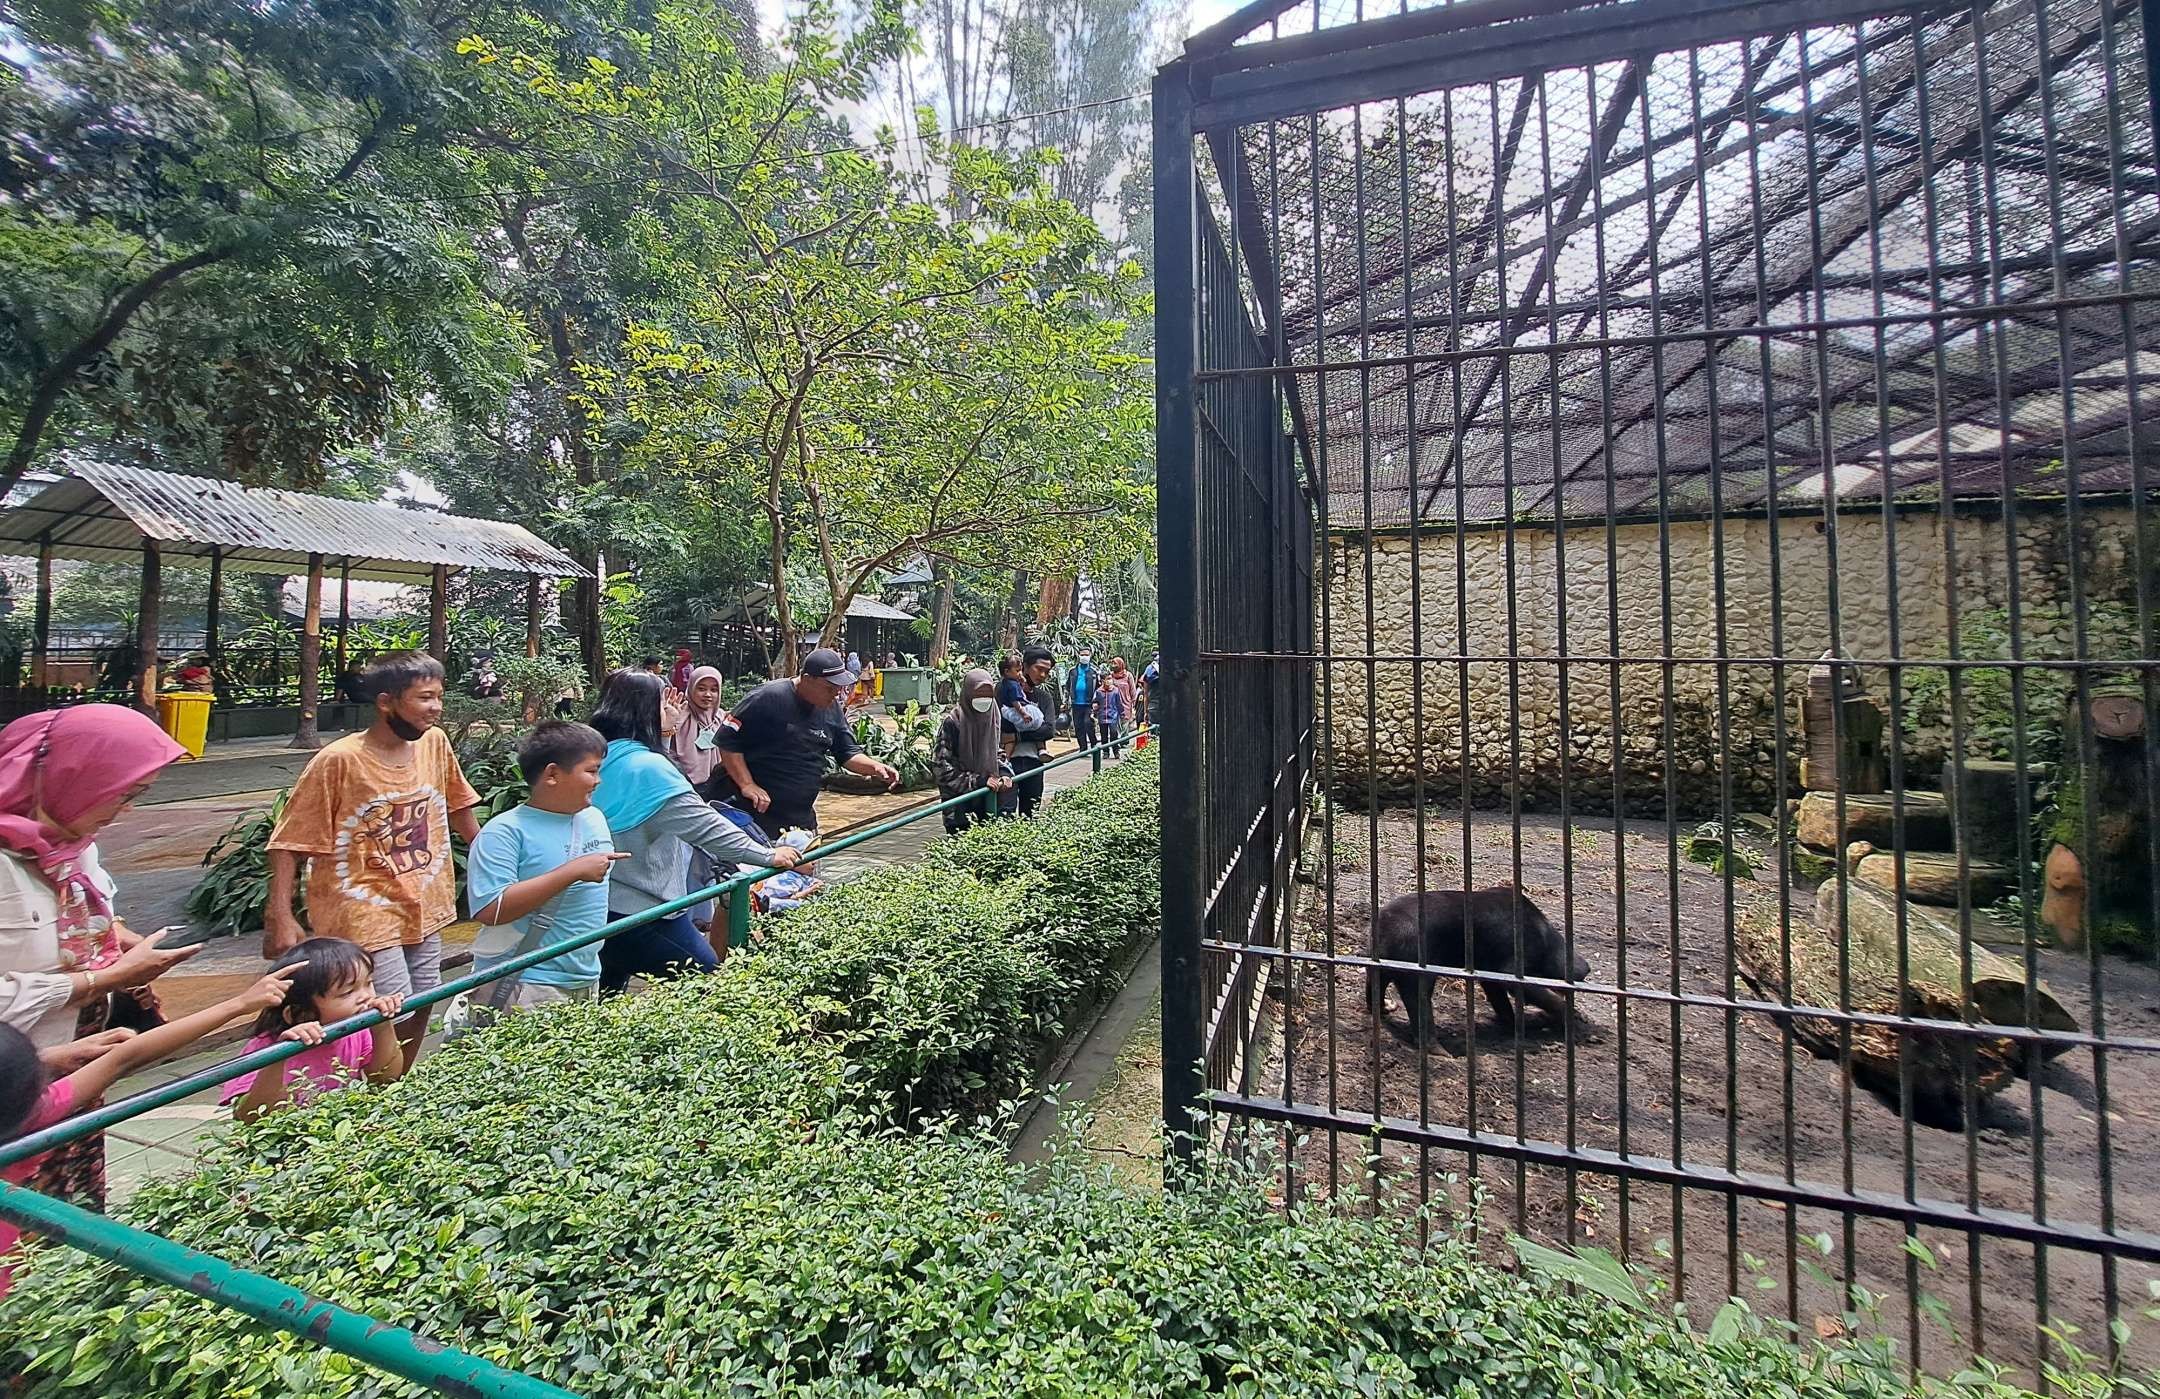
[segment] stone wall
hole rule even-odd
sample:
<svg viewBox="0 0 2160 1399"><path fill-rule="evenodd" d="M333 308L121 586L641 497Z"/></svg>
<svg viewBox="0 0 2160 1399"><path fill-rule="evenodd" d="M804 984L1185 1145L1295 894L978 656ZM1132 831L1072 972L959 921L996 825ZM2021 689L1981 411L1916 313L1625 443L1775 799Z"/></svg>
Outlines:
<svg viewBox="0 0 2160 1399"><path fill-rule="evenodd" d="M1342 658L1326 666L1336 789L1360 795L1372 777L1390 798L1408 795L1421 768L1430 800L1459 797L1466 751L1473 800L1501 804L1517 786L1528 806L1557 805L1565 751L1569 799L1579 810L1611 809L1616 755L1625 803L1636 812L1663 812L1668 768L1682 814L1715 812L1726 754L1739 808L1767 810L1781 764L1795 793L1800 746L1793 700L1811 664L1833 645L1831 536L1820 515L1673 522L1664 546L1655 523L1617 526L1610 553L1603 523L1556 531L1550 524L1418 533L1415 606L1411 541L1406 533L1338 534L1331 541L1322 650L1335 657L1457 655L1459 605L1468 613L1461 650L1479 660L1373 661L1370 668L1380 722L1371 722L1366 661ZM1904 510L1887 526L1878 508L1839 514L1835 536L1840 651L1863 663L1947 655L1953 553L1958 618L2007 605L2011 550L1995 510ZM2027 622L2027 655L2069 656L2070 528L2061 508L2021 502L2014 550ZM2133 517L2125 507L2090 505L2082 517L2084 583L2092 601L2134 599ZM1920 721L1907 743L1908 785L1933 785L1946 738L1939 725ZM1890 673L1875 664L1861 671L1870 695L1886 700ZM1776 730L1782 690L1787 733L1781 748ZM1422 703L1414 703L1413 675L1421 672ZM1922 672L1907 665L1907 689Z"/></svg>

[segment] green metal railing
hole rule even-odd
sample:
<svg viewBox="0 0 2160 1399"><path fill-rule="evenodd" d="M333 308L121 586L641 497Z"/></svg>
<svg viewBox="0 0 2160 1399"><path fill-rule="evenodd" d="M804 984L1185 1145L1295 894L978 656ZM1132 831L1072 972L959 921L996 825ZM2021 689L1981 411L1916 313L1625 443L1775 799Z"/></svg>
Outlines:
<svg viewBox="0 0 2160 1399"><path fill-rule="evenodd" d="M27 1188L0 1182L0 1219L295 1334L442 1393L508 1399L577 1399L573 1393L304 1293L281 1282ZM761 868L740 871L727 880L557 944L513 957L406 999L400 1015L438 1003L613 936L715 899L726 898L730 946L747 946L750 926L750 887L776 872ZM243 1075L281 1063L311 1047L283 1042L201 1069L0 1145L2 1168ZM994 813L998 795L985 790L924 804L813 849L818 860L868 842L927 817L974 804ZM1106 753L1152 733L1145 726L1119 740L1076 751L1043 764L1040 773L1086 758L1099 773ZM385 1018L370 1010L325 1027L325 1043L373 1028Z"/></svg>

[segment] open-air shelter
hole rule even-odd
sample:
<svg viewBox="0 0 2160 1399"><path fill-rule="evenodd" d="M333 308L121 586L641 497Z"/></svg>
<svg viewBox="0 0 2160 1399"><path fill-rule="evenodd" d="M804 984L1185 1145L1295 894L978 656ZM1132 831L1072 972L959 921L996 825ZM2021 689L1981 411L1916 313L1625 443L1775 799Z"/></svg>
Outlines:
<svg viewBox="0 0 2160 1399"><path fill-rule="evenodd" d="M768 666L778 639L772 613L770 588L759 586L748 590L739 601L713 610L703 623L701 643L708 652L720 650L735 664L747 662L751 645L761 649ZM836 643L837 649L876 653L885 649L895 626L910 626L917 620L916 614L867 594L858 594L850 600L843 623L844 637ZM823 635L814 633L803 638L806 643L823 643Z"/></svg>
<svg viewBox="0 0 2160 1399"><path fill-rule="evenodd" d="M527 654L537 654L542 616L541 579L591 576L569 555L515 524L290 491L249 487L209 478L110 463L81 462L29 499L0 513L0 552L35 556L38 562L32 660L33 680L42 683L51 632L52 560L139 561L142 570L135 686L139 703L154 708L159 682L159 617L161 564L173 557L207 558L210 574L206 647L215 666L222 583L226 571L306 576L300 671L301 737L311 741L318 702L323 587L328 570L335 569L340 583L338 665L342 671L353 578L426 585L430 591L429 650L440 659L447 654L447 582L454 570L483 569L523 574L527 580Z"/></svg>

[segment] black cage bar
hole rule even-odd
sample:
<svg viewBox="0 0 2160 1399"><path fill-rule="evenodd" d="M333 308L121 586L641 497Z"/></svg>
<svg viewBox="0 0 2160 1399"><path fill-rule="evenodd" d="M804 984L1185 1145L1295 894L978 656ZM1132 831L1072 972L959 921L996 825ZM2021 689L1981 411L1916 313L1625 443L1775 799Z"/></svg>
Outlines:
<svg viewBox="0 0 2160 1399"><path fill-rule="evenodd" d="M1740 0L1261 0L1197 37L1157 78L1154 143L1165 746L1165 1104L1173 1122L1279 1153L1283 1189L1433 1210L1500 1249L1505 1233L1613 1249L1703 1316L1738 1294L1812 1335L1880 1328L1918 1368L1954 1368L1976 1352L2038 1375L2071 1338L2109 1363L2160 1358L2140 1319L2160 1242L2160 717L2155 638L2160 538L2147 498L2160 335L2160 194L2147 16L2133 0L1745 3ZM1484 889L1484 933L1462 938L1442 894ZM1388 943L1374 930L1384 906L1410 931Z"/></svg>

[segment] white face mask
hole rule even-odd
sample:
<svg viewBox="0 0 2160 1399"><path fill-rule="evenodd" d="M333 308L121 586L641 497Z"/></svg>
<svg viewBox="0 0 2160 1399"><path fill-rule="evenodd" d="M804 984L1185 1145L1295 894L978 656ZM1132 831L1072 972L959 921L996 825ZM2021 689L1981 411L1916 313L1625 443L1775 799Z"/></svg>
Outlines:
<svg viewBox="0 0 2160 1399"><path fill-rule="evenodd" d="M1078 662L1084 665L1090 663L1092 657L1087 653L1080 653L1078 657Z"/></svg>
<svg viewBox="0 0 2160 1399"><path fill-rule="evenodd" d="M979 696L969 699L970 706L976 713L988 713L995 705L995 699L990 696Z"/></svg>

